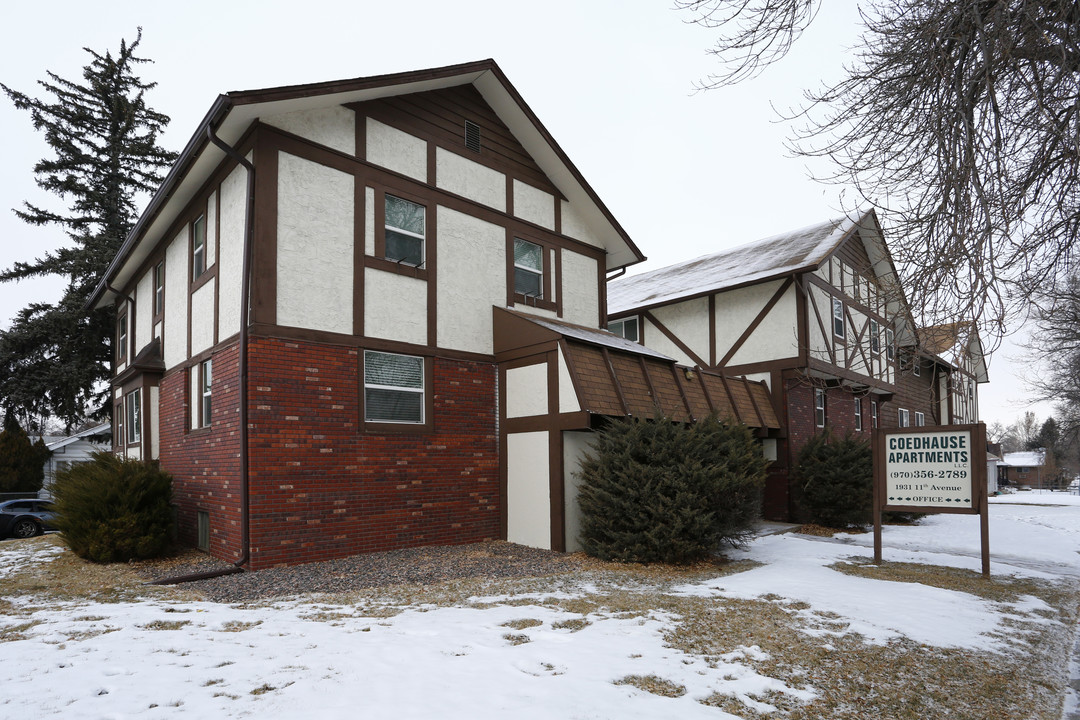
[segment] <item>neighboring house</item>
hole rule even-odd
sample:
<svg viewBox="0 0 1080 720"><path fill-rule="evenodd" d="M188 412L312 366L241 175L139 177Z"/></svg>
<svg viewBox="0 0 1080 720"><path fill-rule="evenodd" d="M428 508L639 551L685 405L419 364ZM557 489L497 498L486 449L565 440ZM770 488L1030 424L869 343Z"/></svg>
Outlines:
<svg viewBox="0 0 1080 720"><path fill-rule="evenodd" d="M1047 476L1046 459L1046 449L1038 449L1030 451L1008 452L1003 454L1003 464L998 467L1003 471L1002 475L1011 486L1030 489L1041 489L1045 487L1050 487L1051 478Z"/></svg>
<svg viewBox="0 0 1080 720"><path fill-rule="evenodd" d="M75 463L89 461L93 452L108 450L110 446L111 426L107 423L88 428L69 436L51 437L46 444L51 454L45 465L42 493L48 495L55 480L56 471L68 468Z"/></svg>
<svg viewBox="0 0 1080 720"><path fill-rule="evenodd" d="M798 515L791 474L800 449L814 434L827 430L841 436L854 432L868 437L872 429L957 422L956 403L939 398L940 387L953 388L953 366L930 353L918 351L918 337L874 211L833 220L643 274L611 281L608 289L609 329L683 363L729 375L744 375L768 383L780 425L786 428L766 486L765 515L782 521ZM974 396L964 417L978 417Z"/></svg>
<svg viewBox="0 0 1080 720"><path fill-rule="evenodd" d="M969 322L958 322L949 324L919 329L918 338L923 364L936 363L941 366L942 371L937 373L933 393L938 406L938 417L942 418L941 424L965 424L978 422L978 385L989 381L986 361L981 341L973 324Z"/></svg>
<svg viewBox="0 0 1080 720"><path fill-rule="evenodd" d="M606 333L606 274L643 260L642 254L494 63L490 60L431 70L223 95L215 102L93 293L94 306L115 305L114 451L156 461L173 476L181 539L250 568L333 558L368 551L499 538L557 549L572 547L577 536L572 474L587 431L604 415L652 414L655 405L689 417L735 406L766 440L780 431L765 385L678 370L672 359Z"/></svg>

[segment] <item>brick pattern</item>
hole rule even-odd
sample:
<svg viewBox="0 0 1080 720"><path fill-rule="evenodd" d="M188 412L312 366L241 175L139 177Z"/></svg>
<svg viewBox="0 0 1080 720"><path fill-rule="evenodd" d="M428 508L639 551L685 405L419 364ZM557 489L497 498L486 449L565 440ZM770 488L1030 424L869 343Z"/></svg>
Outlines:
<svg viewBox="0 0 1080 720"><path fill-rule="evenodd" d="M357 348L255 337L250 345L250 480L252 568L325 560L360 553L424 545L465 543L500 537L500 487L496 414L496 365L434 358L434 401L432 433L368 434L360 418L361 381Z"/></svg>
<svg viewBox="0 0 1080 720"><path fill-rule="evenodd" d="M189 369L179 368L163 377L160 386L160 466L173 476L173 498L178 510L179 541L189 545L196 545L196 511L203 510L210 514L210 551L214 556L231 561L240 560L241 554L240 505L241 501L238 410L239 404L238 361L238 344L217 351L213 357L212 420L210 427L191 430L191 411Z"/></svg>

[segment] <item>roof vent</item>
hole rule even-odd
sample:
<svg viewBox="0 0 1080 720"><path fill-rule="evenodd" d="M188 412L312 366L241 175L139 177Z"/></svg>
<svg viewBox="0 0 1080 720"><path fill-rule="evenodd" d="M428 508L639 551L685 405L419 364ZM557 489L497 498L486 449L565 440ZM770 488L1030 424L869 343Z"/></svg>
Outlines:
<svg viewBox="0 0 1080 720"><path fill-rule="evenodd" d="M480 132L480 126L470 121L465 120L465 142L466 148L475 152L479 153L481 149Z"/></svg>

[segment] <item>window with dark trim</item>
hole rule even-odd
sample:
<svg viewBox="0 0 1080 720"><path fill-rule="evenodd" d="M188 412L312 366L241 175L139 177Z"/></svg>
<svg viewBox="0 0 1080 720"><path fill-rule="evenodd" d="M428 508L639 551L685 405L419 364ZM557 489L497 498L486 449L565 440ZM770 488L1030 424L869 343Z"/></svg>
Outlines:
<svg viewBox="0 0 1080 720"><path fill-rule="evenodd" d="M887 358L890 362L894 360L896 351L895 348L895 337L893 329L886 329L886 352Z"/></svg>
<svg viewBox="0 0 1080 720"><path fill-rule="evenodd" d="M418 267L423 267L425 260L426 206L386 193L385 197L384 216L385 244L384 257L392 262Z"/></svg>
<svg viewBox="0 0 1080 720"><path fill-rule="evenodd" d="M871 401L871 412L872 428L879 428L878 409L878 403L875 401Z"/></svg>
<svg viewBox="0 0 1080 720"><path fill-rule="evenodd" d="M917 411L915 413L915 426L920 427L925 426L925 413Z"/></svg>
<svg viewBox="0 0 1080 720"><path fill-rule="evenodd" d="M898 423L899 427L910 427L910 415L909 410L901 408L898 411Z"/></svg>
<svg viewBox="0 0 1080 720"><path fill-rule="evenodd" d="M127 358L128 335L128 319L126 311L117 316L117 347L116 356L119 363Z"/></svg>
<svg viewBox="0 0 1080 720"><path fill-rule="evenodd" d="M124 448L126 439L125 432L125 424L124 422L125 410L123 402L117 402L114 407L115 441L115 447L120 448Z"/></svg>
<svg viewBox="0 0 1080 720"><path fill-rule="evenodd" d="M880 326L876 320L870 319L870 342L871 352L874 354L881 354Z"/></svg>
<svg viewBox="0 0 1080 720"><path fill-rule="evenodd" d="M607 327L608 331L620 337L636 342L639 340L638 321L638 317L631 317L609 323Z"/></svg>
<svg viewBox="0 0 1080 720"><path fill-rule="evenodd" d="M154 267L153 274L154 296L153 303L153 315L156 317L162 315L164 308L165 285L164 264L163 260L157 263Z"/></svg>
<svg viewBox="0 0 1080 720"><path fill-rule="evenodd" d="M912 372L915 377L921 377L921 361L917 354L912 354Z"/></svg>
<svg viewBox="0 0 1080 720"><path fill-rule="evenodd" d="M207 269L206 258L206 230L205 215L200 215L192 224L192 280L198 279Z"/></svg>
<svg viewBox="0 0 1080 720"><path fill-rule="evenodd" d="M126 440L128 444L136 444L140 442L141 436L141 393L139 389L129 392L125 398L125 410L127 430Z"/></svg>
<svg viewBox="0 0 1080 720"><path fill-rule="evenodd" d="M844 305L841 299L833 297L832 302L833 332L836 337L841 339L845 339Z"/></svg>
<svg viewBox="0 0 1080 720"><path fill-rule="evenodd" d="M826 423L826 390L819 388L815 388L815 423L817 428L824 428Z"/></svg>
<svg viewBox="0 0 1080 720"><path fill-rule="evenodd" d="M855 396L854 401L854 411L855 431L863 431L863 422L862 413L861 398Z"/></svg>
<svg viewBox="0 0 1080 720"><path fill-rule="evenodd" d="M516 294L541 300L545 299L544 288L544 260L545 250L543 246L520 238L514 238L514 286Z"/></svg>
<svg viewBox="0 0 1080 720"><path fill-rule="evenodd" d="M425 423L425 361L424 357L365 350L364 355L364 422L408 424L420 425Z"/></svg>
<svg viewBox="0 0 1080 720"><path fill-rule="evenodd" d="M212 419L212 359L203 360L199 365L199 370L198 427L207 427L211 425Z"/></svg>

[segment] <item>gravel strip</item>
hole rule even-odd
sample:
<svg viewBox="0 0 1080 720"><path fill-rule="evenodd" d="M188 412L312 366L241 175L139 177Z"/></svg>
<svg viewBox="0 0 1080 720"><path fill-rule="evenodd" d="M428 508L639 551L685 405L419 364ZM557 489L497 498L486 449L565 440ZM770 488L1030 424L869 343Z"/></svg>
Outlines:
<svg viewBox="0 0 1080 720"><path fill-rule="evenodd" d="M434 546L364 554L334 560L234 574L186 583L181 587L203 593L209 601L225 603L249 602L312 593L345 593L362 589L403 584L423 585L468 578L510 578L544 576L581 569L580 561L575 557L552 551L536 549L501 541L452 546ZM228 563L195 553L186 553L169 561L142 564L136 570L149 581L232 567Z"/></svg>

